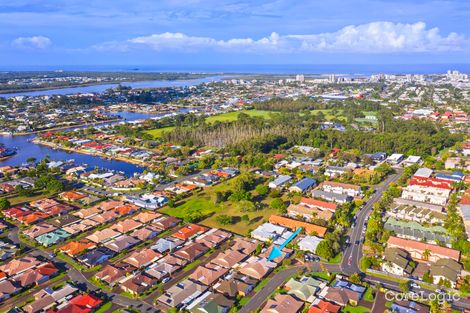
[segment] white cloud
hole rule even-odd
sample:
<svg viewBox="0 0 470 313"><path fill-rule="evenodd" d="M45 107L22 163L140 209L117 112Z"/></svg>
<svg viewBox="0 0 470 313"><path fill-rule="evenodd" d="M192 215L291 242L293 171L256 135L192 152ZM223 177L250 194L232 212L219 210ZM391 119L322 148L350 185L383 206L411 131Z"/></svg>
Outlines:
<svg viewBox="0 0 470 313"><path fill-rule="evenodd" d="M122 42L107 42L93 47L100 50L119 50L124 51L136 48L150 48L158 51L173 50L188 52L210 49L229 52L280 53L311 52L379 53L451 51L462 50L469 45L469 40L464 36L452 32L447 35L441 35L438 28L427 28L425 23L419 22L412 24L407 24L387 22L374 22L366 24L347 26L335 32L297 35L281 35L274 32L270 35L259 39L247 38L235 38L220 40L209 37L190 36L182 33L172 33L168 32L133 38Z"/></svg>
<svg viewBox="0 0 470 313"><path fill-rule="evenodd" d="M33 36L31 37L19 37L15 39L12 43L16 46L26 48L33 48L44 49L50 46L52 43L51 39L47 37L43 36Z"/></svg>

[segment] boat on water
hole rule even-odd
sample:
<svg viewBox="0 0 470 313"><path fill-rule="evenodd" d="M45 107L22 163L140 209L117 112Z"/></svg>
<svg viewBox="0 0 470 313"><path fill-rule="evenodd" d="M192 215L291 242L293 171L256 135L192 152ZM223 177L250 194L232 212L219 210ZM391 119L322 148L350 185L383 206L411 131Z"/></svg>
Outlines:
<svg viewBox="0 0 470 313"><path fill-rule="evenodd" d="M0 160L3 160L9 158L13 156L17 153L17 149L13 148L6 147L5 145L1 144L0 145Z"/></svg>

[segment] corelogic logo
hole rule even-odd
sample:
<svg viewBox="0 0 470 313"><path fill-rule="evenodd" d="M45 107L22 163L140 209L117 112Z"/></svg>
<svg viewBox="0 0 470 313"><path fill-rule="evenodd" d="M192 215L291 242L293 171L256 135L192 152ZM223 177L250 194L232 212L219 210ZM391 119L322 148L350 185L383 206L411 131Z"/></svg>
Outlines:
<svg viewBox="0 0 470 313"><path fill-rule="evenodd" d="M390 290L385 293L385 297L387 301L435 301L437 300L439 304L443 304L445 302L451 302L456 301L460 298L456 295L452 295L441 292L442 293L432 292L426 295L423 291L400 293L395 292Z"/></svg>

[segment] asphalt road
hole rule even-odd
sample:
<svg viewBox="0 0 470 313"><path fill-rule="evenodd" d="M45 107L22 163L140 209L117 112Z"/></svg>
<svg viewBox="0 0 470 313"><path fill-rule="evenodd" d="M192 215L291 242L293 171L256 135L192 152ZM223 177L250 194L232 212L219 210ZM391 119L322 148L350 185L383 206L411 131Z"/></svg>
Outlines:
<svg viewBox="0 0 470 313"><path fill-rule="evenodd" d="M251 298L248 303L239 310L239 313L248 313L255 312L266 300L270 295L290 277L300 270L304 270L304 266L298 266L279 271L273 276L271 278L264 287Z"/></svg>
<svg viewBox="0 0 470 313"><path fill-rule="evenodd" d="M381 184L374 187L375 192L369 199L361 210L356 215L355 226L349 230L350 244L343 252L343 257L340 268L343 273L350 275L354 273L360 273L359 262L362 257L362 253L364 233L362 231L368 217L372 211L374 203L380 200L384 191L386 191L391 183L397 180L402 174L403 170L397 168L397 173L389 177L383 182Z"/></svg>

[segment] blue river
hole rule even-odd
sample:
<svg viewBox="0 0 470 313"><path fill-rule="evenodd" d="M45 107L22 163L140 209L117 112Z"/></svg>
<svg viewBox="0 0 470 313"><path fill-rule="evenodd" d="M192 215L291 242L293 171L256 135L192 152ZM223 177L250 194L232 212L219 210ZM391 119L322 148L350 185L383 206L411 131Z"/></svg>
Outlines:
<svg viewBox="0 0 470 313"><path fill-rule="evenodd" d="M101 93L110 88L114 88L118 86L117 82L112 84L105 84L88 86L64 88L36 91L10 93L0 94L0 97L6 98L10 97L21 96L64 95L82 93ZM219 81L226 76L210 76L198 79L182 80L157 80L151 81L129 82L121 82L120 85L135 88L150 88L173 87L179 87L192 86L207 82Z"/></svg>
<svg viewBox="0 0 470 313"><path fill-rule="evenodd" d="M15 166L26 162L27 159L33 157L39 160L47 156L52 160L67 160L74 159L76 164L86 164L92 167L104 168L124 172L127 176L131 176L135 173L141 173L145 168L137 165L125 162L105 159L100 157L83 154L62 151L43 146L37 145L30 141L38 135L32 134L21 136L0 136L0 142L8 147L17 149L17 154L5 160L0 161L0 166L10 165ZM30 96L39 95L67 94L80 93L101 92L109 88L117 86L117 84L108 85L104 85L70 88L59 89L11 94L10 95L4 94L0 96L15 96L26 95ZM196 85L201 83L220 80L223 76L212 76L207 78L181 81L162 81L134 82L124 84L138 88L142 88L180 86L189 86ZM159 115L146 114L130 112L116 112L111 114L118 115L127 121L139 120L153 117Z"/></svg>

